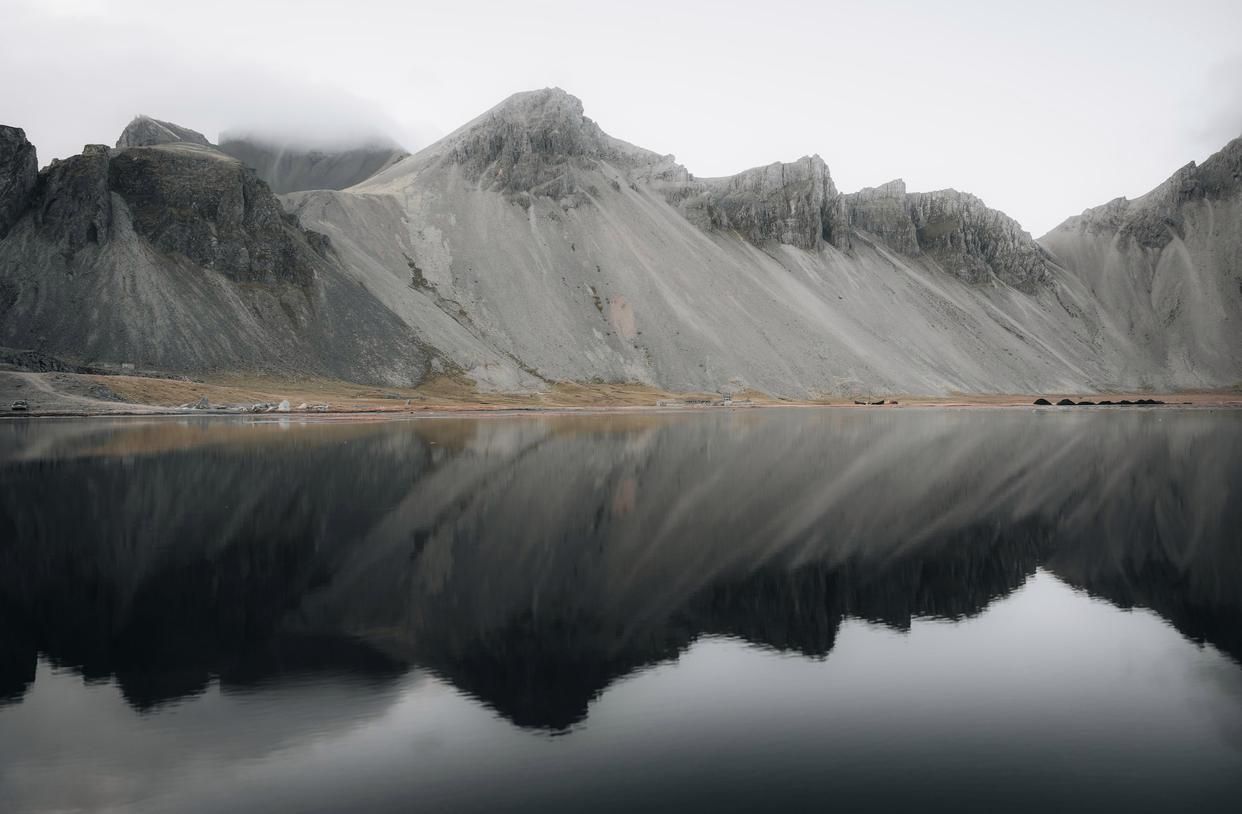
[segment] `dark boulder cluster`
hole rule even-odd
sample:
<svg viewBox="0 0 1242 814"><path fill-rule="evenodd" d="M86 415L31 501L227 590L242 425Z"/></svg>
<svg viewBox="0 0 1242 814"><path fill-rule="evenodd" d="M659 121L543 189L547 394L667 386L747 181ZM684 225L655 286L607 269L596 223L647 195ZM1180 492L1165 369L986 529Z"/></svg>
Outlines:
<svg viewBox="0 0 1242 814"><path fill-rule="evenodd" d="M1084 400L1075 402L1067 397L1056 402L1056 406L1107 406L1140 405L1145 406L1166 404L1161 400L1152 399L1122 400L1117 401L1107 400L1096 401ZM1039 398L1032 403L1036 406L1052 406L1051 402L1044 398Z"/></svg>

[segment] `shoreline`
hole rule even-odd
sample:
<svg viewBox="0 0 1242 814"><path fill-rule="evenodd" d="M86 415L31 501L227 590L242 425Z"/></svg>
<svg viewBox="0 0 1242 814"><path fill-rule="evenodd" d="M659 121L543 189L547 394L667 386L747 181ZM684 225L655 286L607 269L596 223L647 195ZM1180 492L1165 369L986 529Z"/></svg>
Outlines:
<svg viewBox="0 0 1242 814"><path fill-rule="evenodd" d="M311 423L422 418L540 417L610 415L626 414L665 415L739 412L780 409L872 411L947 409L958 410L1004 410L1027 409L1043 412L1064 413L1133 411L1138 410L1242 410L1242 396L1230 393L1223 399L1183 398L1178 394L1147 394L1142 398L1159 398L1160 404L1035 405L1034 399L1018 401L993 401L960 399L938 400L912 400L895 404L859 404L843 402L784 401L765 403L725 405L693 404L675 406L618 404L525 406L478 404L427 405L414 408L392 408L267 411L222 410L132 405L135 409L90 410L0 411L0 420L59 419L200 419L296 420Z"/></svg>
<svg viewBox="0 0 1242 814"><path fill-rule="evenodd" d="M445 376L414 388L387 388L330 380L291 380L262 377L221 377L205 381L134 376L46 371L0 370L0 419L28 418L245 417L353 418L488 415L577 415L619 413L674 413L746 410L760 408L815 408L880 410L942 408L1031 408L1056 411L1170 407L1189 408L1242 408L1242 389L1153 392L1122 391L1083 393L905 395L901 394L837 396L818 399L782 398L751 390L728 395L703 392L669 392L641 384L553 383L544 391L520 393L480 393L470 381ZM1063 397L1095 404L1057 405ZM1117 402L1156 399L1160 404L1118 404ZM26 410L12 410L14 403L25 404ZM1046 399L1051 404L1035 405L1036 399ZM1115 403L1101 406L1100 399Z"/></svg>

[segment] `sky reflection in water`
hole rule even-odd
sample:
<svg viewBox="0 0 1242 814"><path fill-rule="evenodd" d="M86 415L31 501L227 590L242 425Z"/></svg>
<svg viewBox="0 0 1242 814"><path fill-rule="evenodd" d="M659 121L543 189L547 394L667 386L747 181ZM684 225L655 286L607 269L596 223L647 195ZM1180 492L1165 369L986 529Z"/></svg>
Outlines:
<svg viewBox="0 0 1242 814"><path fill-rule="evenodd" d="M446 419L358 424L179 422L9 422L0 424L0 547L0 797L18 811L71 807L148 811L531 810L652 810L894 810L1231 810L1242 785L1242 515L1232 490L1242 481L1242 414L1227 412L832 411L769 410L714 414Z"/></svg>

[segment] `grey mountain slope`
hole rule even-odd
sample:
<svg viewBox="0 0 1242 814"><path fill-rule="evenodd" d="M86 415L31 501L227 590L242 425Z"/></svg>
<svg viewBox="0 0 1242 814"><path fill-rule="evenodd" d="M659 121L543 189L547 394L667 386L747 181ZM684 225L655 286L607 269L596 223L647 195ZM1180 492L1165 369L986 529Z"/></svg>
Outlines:
<svg viewBox="0 0 1242 814"><path fill-rule="evenodd" d="M366 145L332 150L306 149L284 146L261 138L226 135L220 139L219 149L250 167L277 193L284 193L316 189L345 189L368 178L406 156L407 152L397 147L385 145Z"/></svg>
<svg viewBox="0 0 1242 814"><path fill-rule="evenodd" d="M635 380L674 389L748 387L791 396L868 391L935 393L1083 389L1116 384L1117 359L1135 353L1098 313L1083 281L1061 269L1024 234L1023 253L1039 257L1038 275L1021 289L990 271L967 280L945 266L944 254L892 246L849 223L849 196L839 196L818 158L756 170L733 179L697 180L672 160L604 136L568 93L552 90L517 95L443 140L349 190L287 196L305 226L329 235L345 266L418 331L467 370L479 368L473 349L440 344L423 320L436 307L476 337L546 380ZM971 256L979 247L953 244L954 254ZM945 232L964 232L960 216Z"/></svg>
<svg viewBox="0 0 1242 814"><path fill-rule="evenodd" d="M605 134L563 90L549 89L517 94L433 145L345 189L298 191L280 197L298 227L278 215L271 191L237 160L201 144L173 143L111 151L98 147L40 173L35 189L26 189L14 140L0 143L7 184L33 200L2 205L20 212L9 236L0 241L0 341L91 362L129 361L176 370L265 370L373 381L413 382L437 359L462 370L484 389L529 389L564 380L645 383L673 390L752 389L795 397L871 392L929 394L1232 386L1242 380L1238 335L1239 218L1235 145L1142 200L1073 221L1037 243L1010 218L955 189L909 194L900 181L844 195L819 156L760 167L726 178L698 179L670 157L636 147Z"/></svg>
<svg viewBox="0 0 1242 814"><path fill-rule="evenodd" d="M1152 381L1157 371L1173 371L1176 383L1185 386L1235 385L1242 382L1242 139L1236 139L1201 165L1188 164L1150 193L1133 201L1120 198L1071 218L1041 238L1040 243L1056 255L1062 264L1080 277L1125 338L1141 351L1124 375L1138 381Z"/></svg>
<svg viewBox="0 0 1242 814"><path fill-rule="evenodd" d="M375 382L414 383L423 376L429 356L405 326L364 289L344 279L325 252L323 238L305 233L289 220L268 188L237 162L211 148L183 141L113 150L97 144L40 172L29 205L0 245L0 345L31 348L82 362L188 372L258 372L288 375L316 375Z"/></svg>

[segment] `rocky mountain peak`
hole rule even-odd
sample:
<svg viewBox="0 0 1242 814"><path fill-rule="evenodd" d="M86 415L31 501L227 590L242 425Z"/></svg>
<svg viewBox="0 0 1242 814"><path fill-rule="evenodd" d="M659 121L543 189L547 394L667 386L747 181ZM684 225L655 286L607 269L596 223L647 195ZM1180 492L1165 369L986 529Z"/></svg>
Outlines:
<svg viewBox="0 0 1242 814"><path fill-rule="evenodd" d="M1166 180L1146 194L1136 199L1117 198L1103 205L1085 210L1081 215L1071 217L1055 228L1052 232L1082 232L1090 234L1116 234L1124 239L1132 240L1145 249L1161 250L1175 238L1183 235L1183 205L1196 200L1217 200L1232 197L1242 191L1242 138L1236 138L1201 164L1192 161L1178 169Z"/></svg>
<svg viewBox="0 0 1242 814"><path fill-rule="evenodd" d="M199 132L168 122L159 120L140 114L130 121L121 134L116 143L117 148L139 147L178 142L186 142L203 146L211 146L210 142Z"/></svg>
<svg viewBox="0 0 1242 814"><path fill-rule="evenodd" d="M23 129L0 124L0 238L4 237L29 205L38 177L38 166L35 148L27 139Z"/></svg>
<svg viewBox="0 0 1242 814"><path fill-rule="evenodd" d="M576 178L579 174L600 169L601 161L628 169L657 164L666 158L607 136L594 121L584 115L581 101L558 87L515 94L445 139L444 158L460 166L466 177L482 186L516 196L531 195L559 199L568 203L581 202L583 191Z"/></svg>
<svg viewBox="0 0 1242 814"><path fill-rule="evenodd" d="M562 124L572 127L580 127L586 119L583 104L580 99L558 87L550 87L513 94L491 109L484 117L525 124L533 129Z"/></svg>

